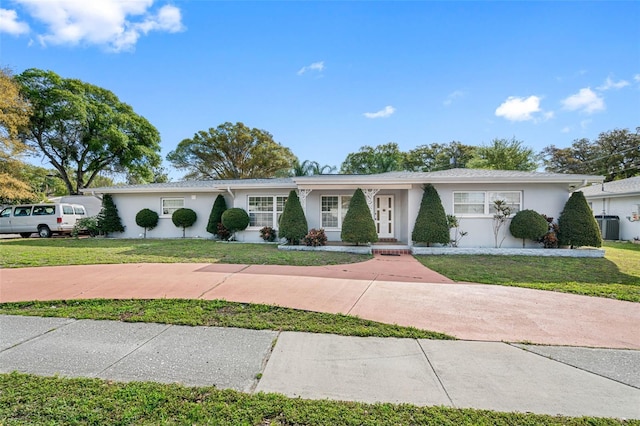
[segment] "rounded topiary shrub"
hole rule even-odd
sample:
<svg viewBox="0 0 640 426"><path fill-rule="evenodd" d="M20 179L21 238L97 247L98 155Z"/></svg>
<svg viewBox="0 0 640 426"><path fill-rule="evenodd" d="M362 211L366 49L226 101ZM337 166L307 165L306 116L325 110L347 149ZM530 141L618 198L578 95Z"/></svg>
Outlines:
<svg viewBox="0 0 640 426"><path fill-rule="evenodd" d="M159 220L159 216L156 212L146 208L141 210L137 213L135 218L136 224L144 229L144 239L146 237L147 230L150 230L157 226Z"/></svg>
<svg viewBox="0 0 640 426"><path fill-rule="evenodd" d="M428 247L433 243L447 244L451 241L449 226L446 214L437 191L434 186L430 184L426 184L423 188L423 196L412 234L412 240L417 243L426 243Z"/></svg>
<svg viewBox="0 0 640 426"><path fill-rule="evenodd" d="M175 211L172 216L172 221L176 227L182 227L183 231L183 239L185 236L185 229L191 226L195 223L197 219L197 215L193 210L186 208L180 208Z"/></svg>
<svg viewBox="0 0 640 426"><path fill-rule="evenodd" d="M565 205L558 219L559 230L558 235L559 245L567 245L573 247L587 246L598 247L602 246L602 240L601 233L592 211L588 205L583 193L579 191L573 193Z"/></svg>
<svg viewBox="0 0 640 426"><path fill-rule="evenodd" d="M292 190L290 192L284 207L279 223L279 234L281 238L286 238L289 243L296 245L304 238L308 231L308 226L306 218L298 197L296 191Z"/></svg>
<svg viewBox="0 0 640 426"><path fill-rule="evenodd" d="M222 224L229 232L234 233L243 230L247 228L250 222L250 218L247 212L240 208L230 208L223 213L221 218Z"/></svg>
<svg viewBox="0 0 640 426"><path fill-rule="evenodd" d="M365 243L372 243L378 241L378 237L375 224L370 210L363 192L359 187L354 194L350 201L349 206L342 225L341 236L342 241L356 244Z"/></svg>
<svg viewBox="0 0 640 426"><path fill-rule="evenodd" d="M543 237L548 231L548 221L540 214L533 210L522 210L517 212L511 221L509 228L510 233L516 238L521 238L523 247L524 248L527 239L536 241Z"/></svg>

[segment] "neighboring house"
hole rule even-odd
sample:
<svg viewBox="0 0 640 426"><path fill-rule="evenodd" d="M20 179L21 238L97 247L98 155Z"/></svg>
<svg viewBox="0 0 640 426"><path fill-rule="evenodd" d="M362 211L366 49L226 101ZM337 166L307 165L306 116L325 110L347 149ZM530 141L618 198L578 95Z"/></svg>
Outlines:
<svg viewBox="0 0 640 426"><path fill-rule="evenodd" d="M619 216L619 240L631 240L635 238L640 238L640 176L594 185L581 189L585 196L595 215L612 216Z"/></svg>
<svg viewBox="0 0 640 426"><path fill-rule="evenodd" d="M453 214L460 219L460 228L469 234L460 242L459 247L494 247L492 201L499 199L506 200L513 210L532 209L557 219L572 191L604 180L601 176L467 169L454 169L436 172L393 172L371 175L322 175L285 178L205 181L191 181L85 189L86 194L111 193L126 230L117 236L128 238L139 237L143 231L135 222L135 215L143 208L153 209L160 215L160 224L146 235L153 238L181 237L182 231L173 225L170 214L182 207L193 209L199 218L194 226L187 229L187 237L209 237L206 227L213 202L218 194L224 195L228 207L244 208L252 219L248 229L237 233L237 240L251 242L261 241L259 231L264 225L276 228L286 199L291 190L297 191L310 228L324 228L329 241L340 241L341 226L352 194L358 187L363 190L375 220L381 241L411 246L410 238L422 198L424 184L431 183L437 189L447 214ZM522 247L522 240L511 237L507 228L503 247ZM530 247L538 246L531 241Z"/></svg>

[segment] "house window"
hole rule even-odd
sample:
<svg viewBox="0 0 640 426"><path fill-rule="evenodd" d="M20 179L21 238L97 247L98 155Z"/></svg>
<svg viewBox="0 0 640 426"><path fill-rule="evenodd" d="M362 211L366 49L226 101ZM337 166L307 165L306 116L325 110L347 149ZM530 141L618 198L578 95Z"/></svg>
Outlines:
<svg viewBox="0 0 640 426"><path fill-rule="evenodd" d="M341 228L345 216L348 209L351 198L351 196L321 196L321 226L324 228Z"/></svg>
<svg viewBox="0 0 640 426"><path fill-rule="evenodd" d="M489 192L489 203L491 207L489 214L494 214L493 202L497 200L501 200L505 201L507 206L510 207L511 213L513 215L521 210L521 192L517 191L503 191L501 192Z"/></svg>
<svg viewBox="0 0 640 426"><path fill-rule="evenodd" d="M284 209L287 197L285 196L248 196L248 212L250 219L250 227L262 227L269 226L277 229L279 220Z"/></svg>
<svg viewBox="0 0 640 426"><path fill-rule="evenodd" d="M481 215L485 214L485 192L454 192L454 215Z"/></svg>
<svg viewBox="0 0 640 426"><path fill-rule="evenodd" d="M181 208L184 208L184 198L161 198L162 210L162 216L172 216L175 211Z"/></svg>
<svg viewBox="0 0 640 426"><path fill-rule="evenodd" d="M467 192L453 192L453 207L454 215L493 215L495 211L492 203L497 200L504 200L511 209L512 215L521 210L522 206L522 193L519 191L498 191L494 192L472 191Z"/></svg>

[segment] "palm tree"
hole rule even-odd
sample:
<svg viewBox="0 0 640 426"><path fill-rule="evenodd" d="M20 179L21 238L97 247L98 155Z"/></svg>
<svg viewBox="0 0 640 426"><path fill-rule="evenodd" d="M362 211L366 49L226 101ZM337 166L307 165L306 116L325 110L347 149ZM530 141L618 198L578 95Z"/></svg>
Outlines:
<svg viewBox="0 0 640 426"><path fill-rule="evenodd" d="M297 159L293 164L291 171L292 176L306 176L315 175L330 174L336 170L336 167L327 165L322 166L316 161L305 160L301 163Z"/></svg>
<svg viewBox="0 0 640 426"><path fill-rule="evenodd" d="M332 166L326 165L320 166L318 162L314 161L309 164L311 164L312 174L314 175L331 174L337 170L336 166Z"/></svg>
<svg viewBox="0 0 640 426"><path fill-rule="evenodd" d="M298 159L296 159L293 164L291 172L293 176L307 176L312 174L311 171L310 161L308 160L304 160L301 164Z"/></svg>

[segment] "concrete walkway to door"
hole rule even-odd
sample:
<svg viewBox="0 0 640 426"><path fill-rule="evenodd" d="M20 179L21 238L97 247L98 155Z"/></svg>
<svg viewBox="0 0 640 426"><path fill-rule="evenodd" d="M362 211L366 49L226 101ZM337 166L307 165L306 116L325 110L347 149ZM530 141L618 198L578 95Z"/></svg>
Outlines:
<svg viewBox="0 0 640 426"><path fill-rule="evenodd" d="M0 302L39 300L103 298L172 298L211 299L270 304L322 312L343 313L383 322L410 326L442 332L467 340L522 342L556 345L640 349L640 304L607 299L511 287L454 282L426 268L410 255L397 256L377 256L366 262L354 264L314 267L214 264L129 264L47 267L0 270Z"/></svg>

